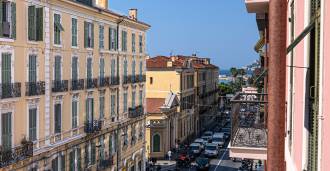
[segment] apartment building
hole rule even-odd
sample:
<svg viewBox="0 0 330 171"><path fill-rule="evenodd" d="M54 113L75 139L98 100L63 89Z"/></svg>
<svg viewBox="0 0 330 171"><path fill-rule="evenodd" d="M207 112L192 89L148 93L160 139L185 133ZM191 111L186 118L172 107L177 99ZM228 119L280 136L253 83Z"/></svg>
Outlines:
<svg viewBox="0 0 330 171"><path fill-rule="evenodd" d="M211 109L216 110L217 92L218 68L211 64L209 59L205 58L200 58L193 56L178 56L169 57L159 56L153 58L147 59L147 72L146 90L147 112L146 149L148 157L160 158L164 157L170 149L175 147L175 145L192 140L201 131L200 120L200 111L203 105L208 107L202 112L212 114Z"/></svg>
<svg viewBox="0 0 330 171"><path fill-rule="evenodd" d="M28 1L18 0L0 1L0 55L0 78L1 148L0 168L4 169L19 170L103 170L144 170L144 131L145 117L144 113L146 33L150 26L138 20L137 9L131 9L128 16L121 15L108 10L108 0L32 0Z"/></svg>
<svg viewBox="0 0 330 171"><path fill-rule="evenodd" d="M286 30L286 45L287 49L286 54L286 84L285 94L278 94L278 96L285 96L286 103L285 110L285 133L279 133L285 135L284 140L285 149L277 149L278 153L283 153L285 157L279 160L275 158L278 161L284 160L286 169L291 171L298 170L318 171L330 169L329 160L330 158L328 153L329 147L327 143L329 140L327 131L330 126L327 122L328 118L329 104L329 83L326 78L330 73L326 66L329 65L329 61L326 57L330 52L326 47L329 47L329 31L330 25L328 21L330 16L330 3L325 0L291 0L283 2L283 7L287 5L286 28L281 28ZM272 28L270 24L269 10L270 6L269 1L260 2L246 0L246 5L249 13L257 13L257 22L259 31L263 31L262 36L266 45L263 49L267 54L272 43L270 40L271 35L267 35ZM272 57L270 53L266 57L266 61L270 61ZM272 79L272 75L268 74L268 81ZM270 68L272 63L265 64ZM268 87L275 86L268 83ZM273 160L272 156L266 156Z"/></svg>

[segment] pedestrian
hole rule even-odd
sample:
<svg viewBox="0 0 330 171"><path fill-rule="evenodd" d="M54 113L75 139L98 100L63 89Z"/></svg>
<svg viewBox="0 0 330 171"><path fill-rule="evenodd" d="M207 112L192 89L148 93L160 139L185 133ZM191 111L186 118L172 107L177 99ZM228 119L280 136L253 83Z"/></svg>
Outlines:
<svg viewBox="0 0 330 171"><path fill-rule="evenodd" d="M172 152L173 151L169 150L167 156L168 154L168 160L171 160Z"/></svg>

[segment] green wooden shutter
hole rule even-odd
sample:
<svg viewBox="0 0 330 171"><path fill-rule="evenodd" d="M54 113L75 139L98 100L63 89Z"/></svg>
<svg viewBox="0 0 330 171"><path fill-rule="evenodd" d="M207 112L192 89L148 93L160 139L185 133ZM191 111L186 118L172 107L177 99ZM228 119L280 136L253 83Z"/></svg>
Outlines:
<svg viewBox="0 0 330 171"><path fill-rule="evenodd" d="M96 160L96 147L95 142L92 142L91 145L91 161L92 165L94 165Z"/></svg>
<svg viewBox="0 0 330 171"><path fill-rule="evenodd" d="M56 157L56 158L52 160L52 171L58 171L58 157Z"/></svg>
<svg viewBox="0 0 330 171"><path fill-rule="evenodd" d="M135 35L136 34L132 33L132 52L135 53Z"/></svg>
<svg viewBox="0 0 330 171"><path fill-rule="evenodd" d="M72 19L72 26L71 30L72 28L71 33L72 31L71 35L72 33L72 46L77 46L77 19L73 18Z"/></svg>
<svg viewBox="0 0 330 171"><path fill-rule="evenodd" d="M114 29L114 40L115 44L114 42L115 45L114 49L117 50L118 50L118 34L117 29Z"/></svg>
<svg viewBox="0 0 330 171"><path fill-rule="evenodd" d="M77 101L72 101L72 128L76 128L77 126Z"/></svg>
<svg viewBox="0 0 330 171"><path fill-rule="evenodd" d="M6 113L2 114L2 146L3 150L7 150L11 149L11 139L12 135L11 128L11 113L9 112L10 113Z"/></svg>
<svg viewBox="0 0 330 171"><path fill-rule="evenodd" d="M36 10L35 6L29 6L28 9L28 36L29 40L36 40L35 33L36 33L35 30L36 26L35 25L36 21L35 23L36 16L35 18L35 10Z"/></svg>
<svg viewBox="0 0 330 171"><path fill-rule="evenodd" d="M90 152L89 148L89 144L87 142L85 145L85 159L84 164L86 168L87 168L90 163L89 156Z"/></svg>
<svg viewBox="0 0 330 171"><path fill-rule="evenodd" d="M86 101L85 105L86 113L86 122L89 122L89 118L90 120L89 115L89 98L87 98Z"/></svg>
<svg viewBox="0 0 330 171"><path fill-rule="evenodd" d="M100 25L99 28L99 47L100 49L104 49L104 26Z"/></svg>
<svg viewBox="0 0 330 171"><path fill-rule="evenodd" d="M56 56L55 59L55 73L54 77L56 81L60 81L61 79L61 56Z"/></svg>
<svg viewBox="0 0 330 171"><path fill-rule="evenodd" d="M139 103L141 107L143 104L143 91L140 90L139 93Z"/></svg>
<svg viewBox="0 0 330 171"><path fill-rule="evenodd" d="M85 20L84 25L84 47L87 48L88 46L88 24Z"/></svg>
<svg viewBox="0 0 330 171"><path fill-rule="evenodd" d="M91 79L92 77L92 58L88 58L87 61L87 79Z"/></svg>
<svg viewBox="0 0 330 171"><path fill-rule="evenodd" d="M42 41L43 39L43 8L37 8L36 11L36 40L38 41Z"/></svg>
<svg viewBox="0 0 330 171"><path fill-rule="evenodd" d="M127 65L127 60L125 58L124 63L124 77L128 76L127 75L128 70L127 69L128 65L127 67L128 63Z"/></svg>
<svg viewBox="0 0 330 171"><path fill-rule="evenodd" d="M3 37L3 31L2 26L3 24L2 20L3 22L3 2L1 2L0 5L0 37Z"/></svg>
<svg viewBox="0 0 330 171"><path fill-rule="evenodd" d="M29 58L29 82L36 82L37 80L37 67L36 63L37 63L36 59L36 55L30 55Z"/></svg>
<svg viewBox="0 0 330 171"><path fill-rule="evenodd" d="M99 99L99 106L100 118L104 118L104 96L100 96Z"/></svg>
<svg viewBox="0 0 330 171"><path fill-rule="evenodd" d="M115 75L115 66L116 68L115 64L115 60L113 58L111 61L111 77L114 77Z"/></svg>
<svg viewBox="0 0 330 171"><path fill-rule="evenodd" d="M105 67L104 69L105 63L104 62L104 58L101 58L100 61L100 71L99 75L100 73L100 78L104 78L104 71Z"/></svg>
<svg viewBox="0 0 330 171"><path fill-rule="evenodd" d="M136 63L134 59L132 62L132 76L135 77L135 75Z"/></svg>
<svg viewBox="0 0 330 171"><path fill-rule="evenodd" d="M94 25L92 22L91 27L91 47L94 48Z"/></svg>
<svg viewBox="0 0 330 171"><path fill-rule="evenodd" d="M109 31L109 41L108 39L109 45L109 50L112 50L113 49L112 42L113 35L112 34L112 29L110 26Z"/></svg>
<svg viewBox="0 0 330 171"><path fill-rule="evenodd" d="M135 94L136 94L133 90L132 95L132 108L136 107L135 106Z"/></svg>
<svg viewBox="0 0 330 171"><path fill-rule="evenodd" d="M3 53L2 56L2 84L11 83L11 54L5 53Z"/></svg>
<svg viewBox="0 0 330 171"><path fill-rule="evenodd" d="M55 133L60 133L61 131L61 104L55 104Z"/></svg>
<svg viewBox="0 0 330 171"><path fill-rule="evenodd" d="M69 158L70 164L69 162L70 167L69 165L69 171L75 171L75 151L74 150L70 152L69 154Z"/></svg>
<svg viewBox="0 0 330 171"><path fill-rule="evenodd" d="M82 159L81 153L81 149L79 148L77 148L77 171L81 171L82 170L81 163L81 157Z"/></svg>
<svg viewBox="0 0 330 171"><path fill-rule="evenodd" d="M78 80L78 58L77 57L73 57L72 60L72 80Z"/></svg>
<svg viewBox="0 0 330 171"><path fill-rule="evenodd" d="M12 27L12 33L11 37L14 39L16 39L16 4L17 3L13 2L11 4L11 9L12 11L11 16L12 24L11 29Z"/></svg>
<svg viewBox="0 0 330 171"><path fill-rule="evenodd" d="M65 167L66 169L65 164L65 155L61 155L60 160L61 158L61 171L65 171Z"/></svg>
<svg viewBox="0 0 330 171"><path fill-rule="evenodd" d="M110 157L113 153L112 147L113 149L112 144L112 136L113 138L112 132L109 137L109 155Z"/></svg>
<svg viewBox="0 0 330 171"><path fill-rule="evenodd" d="M95 99L91 98L91 118L92 116L91 120L95 119L94 118L94 100Z"/></svg>
<svg viewBox="0 0 330 171"><path fill-rule="evenodd" d="M37 138L36 133L37 129L36 131L37 123L37 109L29 109L29 138L31 141L35 141Z"/></svg>

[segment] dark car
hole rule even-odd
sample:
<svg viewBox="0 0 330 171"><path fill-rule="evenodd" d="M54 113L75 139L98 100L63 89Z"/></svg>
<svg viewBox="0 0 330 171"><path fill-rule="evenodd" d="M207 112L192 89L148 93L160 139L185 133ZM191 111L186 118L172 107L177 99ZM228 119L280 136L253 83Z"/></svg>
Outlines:
<svg viewBox="0 0 330 171"><path fill-rule="evenodd" d="M199 157L196 159L197 169L197 170L204 171L208 171L209 169L209 164L210 166L209 161L209 159L205 157Z"/></svg>

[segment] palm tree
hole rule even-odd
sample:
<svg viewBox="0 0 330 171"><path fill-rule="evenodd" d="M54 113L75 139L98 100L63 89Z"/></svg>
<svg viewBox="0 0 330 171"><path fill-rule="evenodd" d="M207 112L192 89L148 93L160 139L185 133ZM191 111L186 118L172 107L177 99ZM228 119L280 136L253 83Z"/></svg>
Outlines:
<svg viewBox="0 0 330 171"><path fill-rule="evenodd" d="M237 68L233 67L231 69L230 67L230 72L232 76L232 77L236 78L238 74L238 72Z"/></svg>

